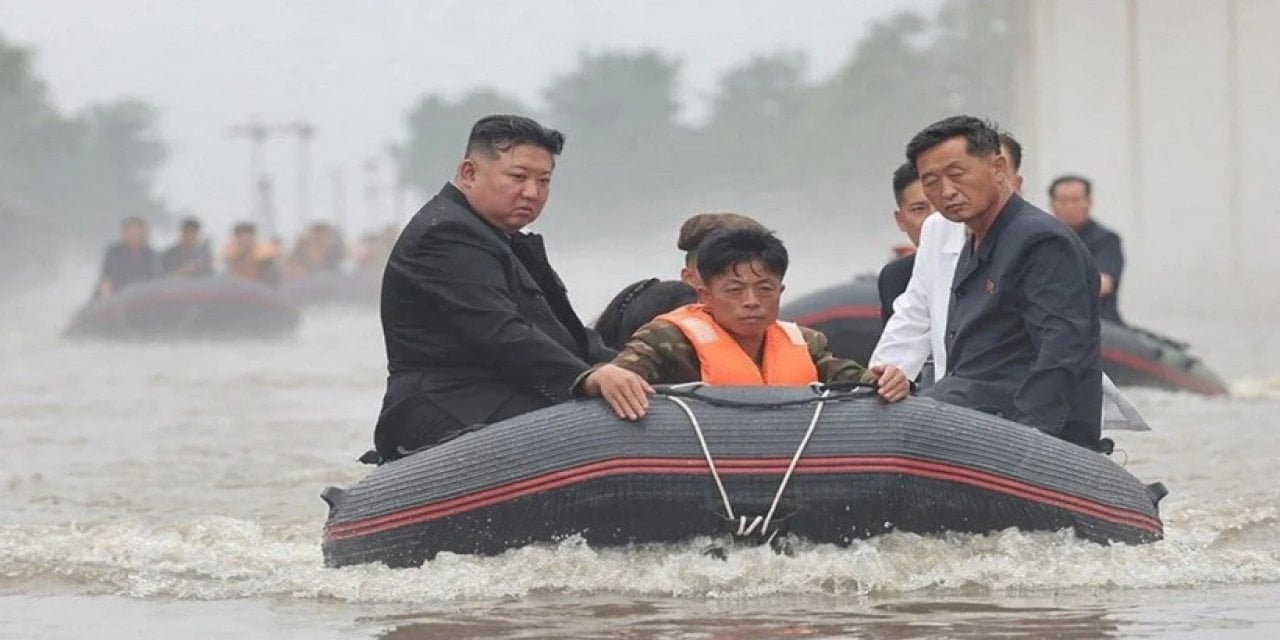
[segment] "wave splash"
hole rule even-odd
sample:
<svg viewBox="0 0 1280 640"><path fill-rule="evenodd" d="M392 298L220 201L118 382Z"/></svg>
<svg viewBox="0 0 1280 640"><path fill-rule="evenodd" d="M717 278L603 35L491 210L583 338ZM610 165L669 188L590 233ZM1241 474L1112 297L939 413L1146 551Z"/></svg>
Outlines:
<svg viewBox="0 0 1280 640"><path fill-rule="evenodd" d="M647 545L624 549L592 549L576 537L552 546L534 546L487 558L444 554L418 569L392 570L379 565L324 569L315 524L265 525L250 521L210 516L183 523L149 525L118 522L68 525L22 525L0 528L0 586L47 584L51 577L88 593L208 600L260 597L331 598L349 602L426 602L518 597L536 593L623 594L639 596L754 597L789 595L860 595L921 592L1031 590L1075 588L1140 589L1280 581L1280 507L1265 505L1194 514L1197 521L1213 520L1217 527L1169 525L1167 540L1151 545L1106 547L1078 540L1070 533L1026 533L1010 530L984 536L891 534L844 548L798 543L791 557L760 547L732 547L723 561L703 552L714 541L703 538L676 545Z"/></svg>

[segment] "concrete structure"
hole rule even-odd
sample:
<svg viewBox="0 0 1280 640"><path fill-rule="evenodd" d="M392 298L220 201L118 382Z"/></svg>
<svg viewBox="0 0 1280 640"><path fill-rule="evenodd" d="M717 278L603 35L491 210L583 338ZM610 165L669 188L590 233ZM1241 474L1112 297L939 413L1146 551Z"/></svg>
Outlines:
<svg viewBox="0 0 1280 640"><path fill-rule="evenodd" d="M1280 40L1272 33L1280 23L1280 0L1030 0L1017 4L1019 110L1015 128L1027 146L1026 193L1036 202L1047 204L1044 188L1057 173L1074 172L1091 177L1095 184L1095 216L1123 233L1130 258L1125 298L1144 308L1201 301L1188 290L1198 286L1212 293L1274 293L1280 280Z"/></svg>

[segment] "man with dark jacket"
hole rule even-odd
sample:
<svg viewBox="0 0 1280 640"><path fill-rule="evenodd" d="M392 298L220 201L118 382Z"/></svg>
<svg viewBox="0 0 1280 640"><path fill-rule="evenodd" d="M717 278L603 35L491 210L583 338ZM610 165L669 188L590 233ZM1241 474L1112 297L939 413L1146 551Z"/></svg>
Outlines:
<svg viewBox="0 0 1280 640"><path fill-rule="evenodd" d="M94 293L95 298L107 298L134 284L154 279L160 276L160 265L157 253L150 245L148 224L142 218L128 217L121 224L121 240L109 246L105 254L100 274Z"/></svg>
<svg viewBox="0 0 1280 640"><path fill-rule="evenodd" d="M199 220L193 217L189 217L182 220L179 241L163 253L161 257L162 269L165 275L171 277L205 277L213 275L212 256L207 242L200 237L201 226Z"/></svg>
<svg viewBox="0 0 1280 640"><path fill-rule="evenodd" d="M915 248L919 246L922 227L926 218L933 212L933 208L923 191L914 164L906 162L895 170L892 177L892 184L896 206L893 215L898 228L906 234L910 242L909 251L889 263L881 269L877 281L878 292L881 305L881 319L886 325L893 314L893 303L906 289L912 275L916 257Z"/></svg>
<svg viewBox="0 0 1280 640"><path fill-rule="evenodd" d="M1048 191L1054 215L1075 231L1090 252L1098 268L1100 281L1101 319L1124 324L1118 312L1118 295L1125 262L1120 236L1091 217L1092 183L1082 176L1069 174L1054 179Z"/></svg>
<svg viewBox="0 0 1280 640"><path fill-rule="evenodd" d="M521 232L538 218L546 202L555 161L563 146L563 135L525 117L490 116L477 121L470 134L465 157L452 180L414 216L398 238L383 275L381 313L390 373L374 442L383 459L390 460L449 439L467 431L568 400L573 382L593 364L608 361L616 354L605 348L595 332L585 328L571 307L564 284L550 265L541 236Z"/></svg>
<svg viewBox="0 0 1280 640"><path fill-rule="evenodd" d="M999 133L992 125L974 117L956 116L932 124L914 137L907 147L907 158L915 164L928 199L949 220L965 224L969 232L955 271L946 330L947 371L929 393L940 400L1002 416L1087 448L1101 450L1100 423L1102 408L1098 271L1082 242L1067 226L1022 199L1010 188L1011 162L1000 152Z"/></svg>

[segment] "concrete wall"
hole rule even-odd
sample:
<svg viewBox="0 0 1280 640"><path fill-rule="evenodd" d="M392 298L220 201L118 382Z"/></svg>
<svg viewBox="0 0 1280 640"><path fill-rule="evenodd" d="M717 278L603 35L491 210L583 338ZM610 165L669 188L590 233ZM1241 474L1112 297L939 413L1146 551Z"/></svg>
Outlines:
<svg viewBox="0 0 1280 640"><path fill-rule="evenodd" d="M1280 88L1280 39L1269 33L1280 24L1280 0L1030 0L1020 6L1018 51L1019 117L1015 128L1026 144L1026 194L1035 202L1048 205L1044 189L1055 174L1077 171L1095 180L1095 217L1123 233L1130 262L1124 295L1127 307L1215 306L1223 297L1260 296L1280 303L1280 296L1268 298L1280 280Z"/></svg>

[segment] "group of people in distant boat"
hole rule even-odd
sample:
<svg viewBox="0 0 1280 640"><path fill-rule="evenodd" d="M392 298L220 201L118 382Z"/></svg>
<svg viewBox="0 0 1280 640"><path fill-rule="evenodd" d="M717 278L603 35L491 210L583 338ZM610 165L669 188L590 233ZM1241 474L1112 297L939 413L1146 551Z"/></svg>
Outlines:
<svg viewBox="0 0 1280 640"><path fill-rule="evenodd" d="M136 283L163 278L184 278L207 277L215 274L214 255L198 219L191 217L181 219L178 238L172 246L160 253L151 247L149 223L141 218L129 217L122 222L119 240L107 248L94 294L95 298L109 297ZM262 240L255 224L247 222L234 224L231 236L219 255L227 275L272 285L278 284L282 278L302 277L311 274L340 272L350 253L338 228L323 222L312 224L301 233L292 250L286 253L279 238ZM355 271L372 274L380 272L395 240L397 229L390 227L362 237L352 259Z"/></svg>
<svg viewBox="0 0 1280 640"><path fill-rule="evenodd" d="M550 264L542 236L524 231L542 214L565 136L523 116L498 115L482 118L472 127L463 158L451 180L413 216L396 241L384 272L381 311L390 374L374 442L381 460L392 460L496 422L579 397L601 397L621 419L642 420L657 385L698 381L715 385L803 385L851 380L873 383L885 403L907 398L925 360L933 356L937 380L927 392L938 400L1005 417L1092 450L1107 450L1100 433L1102 386L1100 323L1108 297L1114 302L1122 266L1118 238L1087 218L1091 185L1078 175L1061 178L1050 190L1057 219L1021 198L1021 148L1013 137L978 117L954 116L926 126L906 144L907 162L893 176L898 220L917 247L907 263L885 270L888 330L867 366L831 355L822 333L778 319L789 257L782 241L755 219L732 213L695 215L680 228L678 248L685 253L679 281L644 280L626 288L608 306L593 330L573 310L565 285Z"/></svg>

